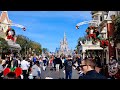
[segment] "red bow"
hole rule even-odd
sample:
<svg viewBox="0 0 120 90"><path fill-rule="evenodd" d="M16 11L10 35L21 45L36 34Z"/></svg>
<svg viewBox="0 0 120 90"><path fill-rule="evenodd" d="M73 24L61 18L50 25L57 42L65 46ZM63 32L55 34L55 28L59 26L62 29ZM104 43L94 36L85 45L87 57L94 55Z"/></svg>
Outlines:
<svg viewBox="0 0 120 90"><path fill-rule="evenodd" d="M108 46L109 44L108 40L101 40L102 47L103 46Z"/></svg>
<svg viewBox="0 0 120 90"><path fill-rule="evenodd" d="M8 35L7 38L8 39L10 39L14 41L14 37L12 35Z"/></svg>

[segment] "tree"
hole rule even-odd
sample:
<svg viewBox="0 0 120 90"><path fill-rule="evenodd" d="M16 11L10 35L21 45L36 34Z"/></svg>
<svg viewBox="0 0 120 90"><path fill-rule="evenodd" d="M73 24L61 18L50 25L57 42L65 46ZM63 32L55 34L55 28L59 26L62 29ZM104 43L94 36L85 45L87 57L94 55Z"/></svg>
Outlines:
<svg viewBox="0 0 120 90"><path fill-rule="evenodd" d="M23 55L27 54L26 53L25 50L26 52L27 39L28 38L22 35L17 35L17 38L16 43L18 43L21 47L21 51L19 52Z"/></svg>
<svg viewBox="0 0 120 90"><path fill-rule="evenodd" d="M0 52L1 54L6 53L8 53L10 47L9 46L6 40L5 39L0 37Z"/></svg>
<svg viewBox="0 0 120 90"><path fill-rule="evenodd" d="M115 27L114 36L113 35L114 40L118 43L120 43L120 16L119 16L115 18L114 23Z"/></svg>
<svg viewBox="0 0 120 90"><path fill-rule="evenodd" d="M9 46L6 40L5 39L0 37L0 48L1 46L4 50L5 48L8 49L9 47Z"/></svg>
<svg viewBox="0 0 120 90"><path fill-rule="evenodd" d="M78 53L81 45L80 42L81 40L84 44L84 42L86 39L86 37L84 35L83 37L79 37L78 41L77 42L76 50Z"/></svg>
<svg viewBox="0 0 120 90"><path fill-rule="evenodd" d="M36 53L38 55L42 53L42 51L41 44L38 43L31 40L27 37L22 35L18 35L17 38L16 43L20 44L20 45L22 49L21 50L21 54L25 55L29 53L25 53L28 52L32 54L32 52L29 52L30 47L33 52L34 49L34 53Z"/></svg>
<svg viewBox="0 0 120 90"><path fill-rule="evenodd" d="M48 51L48 49L46 48L42 48L42 52L45 53L49 52Z"/></svg>
<svg viewBox="0 0 120 90"><path fill-rule="evenodd" d="M33 40L30 44L30 46L33 50L34 48L34 53L37 53L35 54L40 55L42 53L42 49L40 44L36 42L33 42Z"/></svg>

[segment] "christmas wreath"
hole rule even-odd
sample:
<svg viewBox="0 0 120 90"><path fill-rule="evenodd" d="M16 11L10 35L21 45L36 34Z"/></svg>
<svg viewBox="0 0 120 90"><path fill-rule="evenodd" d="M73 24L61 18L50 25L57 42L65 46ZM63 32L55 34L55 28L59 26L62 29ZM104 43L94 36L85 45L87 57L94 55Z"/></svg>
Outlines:
<svg viewBox="0 0 120 90"><path fill-rule="evenodd" d="M96 35L94 34L90 34L89 33L88 38L92 37L90 38L94 39L96 38Z"/></svg>
<svg viewBox="0 0 120 90"><path fill-rule="evenodd" d="M86 29L87 37L88 38L90 38L95 39L96 37L96 31L95 33L96 27L92 26L90 26ZM90 33L90 30L93 30L93 33Z"/></svg>
<svg viewBox="0 0 120 90"><path fill-rule="evenodd" d="M8 30L6 32L7 39L11 39L13 42L15 40L14 35L15 37L15 30L11 28L8 28Z"/></svg>

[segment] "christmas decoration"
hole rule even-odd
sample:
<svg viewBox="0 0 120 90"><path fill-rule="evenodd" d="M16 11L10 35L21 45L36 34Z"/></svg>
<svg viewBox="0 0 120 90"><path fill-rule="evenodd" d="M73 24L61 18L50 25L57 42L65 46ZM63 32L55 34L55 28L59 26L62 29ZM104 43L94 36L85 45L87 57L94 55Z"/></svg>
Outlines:
<svg viewBox="0 0 120 90"><path fill-rule="evenodd" d="M90 38L95 39L96 37L96 35L94 34L89 34L87 38Z"/></svg>
<svg viewBox="0 0 120 90"><path fill-rule="evenodd" d="M7 31L6 32L7 39L9 39L13 41L15 41L15 30L9 27Z"/></svg>
<svg viewBox="0 0 120 90"><path fill-rule="evenodd" d="M108 40L101 40L100 42L100 46L104 48L106 48L109 44Z"/></svg>

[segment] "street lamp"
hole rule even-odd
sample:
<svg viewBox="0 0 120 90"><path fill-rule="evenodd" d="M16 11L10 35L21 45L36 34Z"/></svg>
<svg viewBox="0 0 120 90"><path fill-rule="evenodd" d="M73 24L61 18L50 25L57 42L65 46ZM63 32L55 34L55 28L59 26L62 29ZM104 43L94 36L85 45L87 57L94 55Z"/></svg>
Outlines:
<svg viewBox="0 0 120 90"><path fill-rule="evenodd" d="M110 43L113 48L114 45L114 41L112 40L111 39Z"/></svg>

